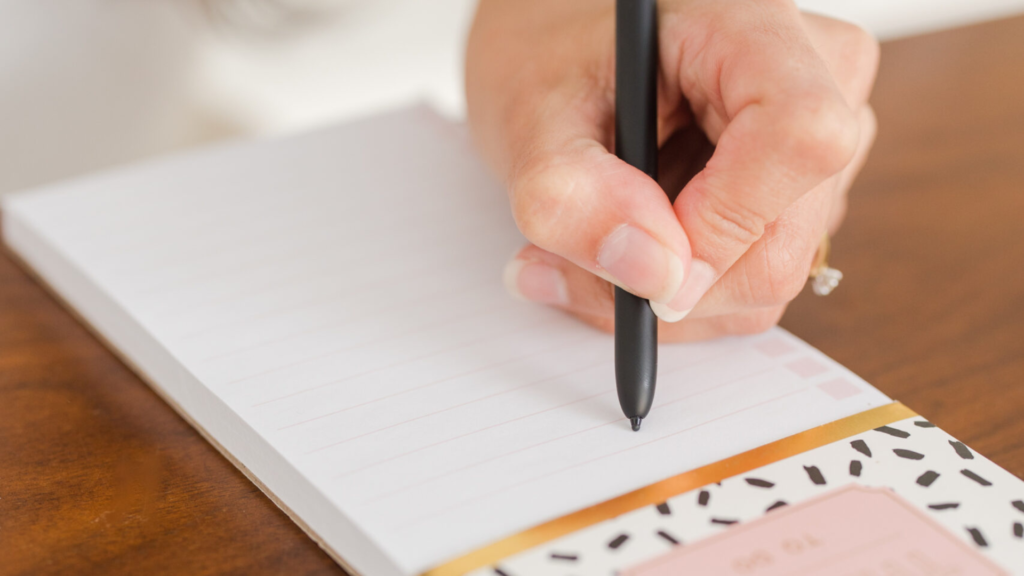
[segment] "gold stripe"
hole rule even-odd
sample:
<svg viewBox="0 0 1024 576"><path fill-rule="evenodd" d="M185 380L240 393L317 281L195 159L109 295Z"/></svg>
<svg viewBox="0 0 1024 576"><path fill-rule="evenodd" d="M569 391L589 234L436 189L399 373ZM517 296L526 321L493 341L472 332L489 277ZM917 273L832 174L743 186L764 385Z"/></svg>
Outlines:
<svg viewBox="0 0 1024 576"><path fill-rule="evenodd" d="M505 558L543 543L643 507L656 504L683 493L766 465L884 425L915 416L915 412L898 402L893 402L779 440L697 469L674 476L629 493L544 523L476 550L425 572L421 576L458 576L479 568L492 565Z"/></svg>

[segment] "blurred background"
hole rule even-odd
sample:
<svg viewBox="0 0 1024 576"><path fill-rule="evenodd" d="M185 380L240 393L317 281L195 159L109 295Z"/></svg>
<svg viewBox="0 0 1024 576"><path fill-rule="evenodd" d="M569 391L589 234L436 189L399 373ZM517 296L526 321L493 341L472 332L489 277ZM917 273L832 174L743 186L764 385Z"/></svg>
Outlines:
<svg viewBox="0 0 1024 576"><path fill-rule="evenodd" d="M427 101L452 119L463 117L462 48L477 0L74 0L0 0L0 194L122 163L222 139L279 134L351 118L418 101ZM1024 0L799 0L802 8L859 23L883 40L1024 12Z"/></svg>

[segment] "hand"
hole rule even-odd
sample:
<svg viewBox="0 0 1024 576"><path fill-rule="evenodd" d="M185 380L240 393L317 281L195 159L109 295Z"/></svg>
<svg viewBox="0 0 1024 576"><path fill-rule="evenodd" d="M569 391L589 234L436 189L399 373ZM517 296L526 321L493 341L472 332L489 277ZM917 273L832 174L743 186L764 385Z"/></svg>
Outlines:
<svg viewBox="0 0 1024 576"><path fill-rule="evenodd" d="M522 249L505 270L510 290L522 297L562 308L603 330L613 329L613 284L652 301L662 341L680 341L762 331L775 324L804 285L822 234L836 230L845 210L847 190L864 161L875 134L875 120L867 101L877 68L878 44L862 29L832 19L800 13L790 0L666 0L659 3L659 141L664 144L674 133L688 135L689 144L663 147L659 163L666 174L697 164L700 169L672 201L657 183L613 155L614 78L614 4L613 0L482 0L470 36L467 55L467 95L471 128L486 158L507 182L515 222L531 244ZM715 148L692 145L693 134L702 131Z"/></svg>

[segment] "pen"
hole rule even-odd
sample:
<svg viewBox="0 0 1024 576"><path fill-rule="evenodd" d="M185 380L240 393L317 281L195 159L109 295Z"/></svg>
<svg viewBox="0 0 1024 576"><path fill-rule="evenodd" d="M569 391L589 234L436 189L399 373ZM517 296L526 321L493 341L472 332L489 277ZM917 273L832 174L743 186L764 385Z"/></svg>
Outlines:
<svg viewBox="0 0 1024 576"><path fill-rule="evenodd" d="M656 85L658 61L656 0L616 0L616 19L615 155L655 179L657 175L657 134ZM615 291L615 364L617 391L621 408L629 420L633 431L639 430L643 418L647 416L653 403L657 373L657 320L647 301L616 286Z"/></svg>

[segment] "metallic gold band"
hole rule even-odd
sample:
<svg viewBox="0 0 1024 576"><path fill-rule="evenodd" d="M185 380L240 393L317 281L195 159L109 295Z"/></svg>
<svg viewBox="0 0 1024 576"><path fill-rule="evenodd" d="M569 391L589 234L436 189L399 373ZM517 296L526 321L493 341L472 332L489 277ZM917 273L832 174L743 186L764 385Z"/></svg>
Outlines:
<svg viewBox="0 0 1024 576"><path fill-rule="evenodd" d="M680 494L766 465L860 433L917 415L898 401L847 417L779 440L697 469L674 476L637 490L539 525L476 550L425 572L422 576L457 576L485 566L492 565L505 558L570 533L645 506L654 505Z"/></svg>
<svg viewBox="0 0 1024 576"><path fill-rule="evenodd" d="M824 270L828 268L828 264L830 253L830 236L826 232L822 238L812 266L809 273L809 278L814 278L821 274Z"/></svg>

